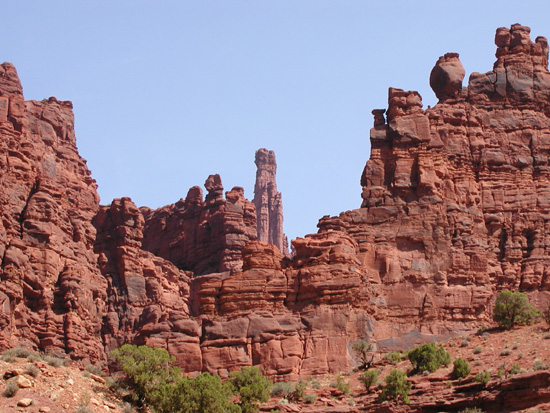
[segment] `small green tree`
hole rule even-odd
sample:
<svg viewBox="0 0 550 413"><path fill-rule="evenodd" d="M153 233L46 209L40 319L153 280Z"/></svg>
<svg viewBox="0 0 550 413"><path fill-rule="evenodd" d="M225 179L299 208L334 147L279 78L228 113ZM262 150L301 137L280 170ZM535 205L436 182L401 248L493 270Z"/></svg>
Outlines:
<svg viewBox="0 0 550 413"><path fill-rule="evenodd" d="M134 389L134 400L139 407L146 406L155 413L193 413L197 412L208 413L241 413L241 408L230 401L233 395L230 385L222 383L219 376L213 376L208 373L203 373L193 379L181 375L181 369L169 365L175 360L166 350L145 346L125 345L111 353L119 365L126 374L128 384Z"/></svg>
<svg viewBox="0 0 550 413"><path fill-rule="evenodd" d="M471 369L467 361L459 357L455 359L453 364L454 366L452 373L452 376L457 379L463 378L467 377L470 373Z"/></svg>
<svg viewBox="0 0 550 413"><path fill-rule="evenodd" d="M450 354L442 347L438 347L433 343L427 343L412 350L408 353L408 357L412 364L415 372L416 373L427 371L431 373L435 372L440 366L447 366L450 362Z"/></svg>
<svg viewBox="0 0 550 413"><path fill-rule="evenodd" d="M229 413L240 413L241 409L230 401L232 394L231 386L223 384L219 376L214 376L206 372L193 379L183 376L177 379L175 383L165 383L159 390L160 397L154 400L151 406L155 412L162 413L192 413L196 412L209 413L216 413L220 412Z"/></svg>
<svg viewBox="0 0 550 413"><path fill-rule="evenodd" d="M359 377L360 381L364 384L367 393L370 393L371 387L376 384L378 379L379 371L374 369L371 369L366 371Z"/></svg>
<svg viewBox="0 0 550 413"><path fill-rule="evenodd" d="M111 352L111 354L119 365L126 375L128 384L134 389L134 400L139 407L159 397L159 390L166 383L170 383L180 376L180 369L175 367L170 367L170 363L174 362L174 357L170 356L166 350L144 346L138 346L126 344L121 347Z"/></svg>
<svg viewBox="0 0 550 413"><path fill-rule="evenodd" d="M497 298L493 312L493 319L498 322L501 328L510 329L517 325L525 325L532 324L538 315L538 311L529 302L528 298L524 293L505 290L500 293Z"/></svg>
<svg viewBox="0 0 550 413"><path fill-rule="evenodd" d="M380 401L388 400L392 399L397 401L401 400L408 405L410 402L409 395L412 385L407 379L404 371L397 369L392 369L388 375L385 378L386 385L382 389L382 391L379 396Z"/></svg>
<svg viewBox="0 0 550 413"><path fill-rule="evenodd" d="M270 393L273 383L266 377L261 374L259 369L253 365L249 367L243 367L240 372L231 372L229 382L233 392L239 396L239 401L238 403L243 413L251 413L256 412L260 409L256 402L265 402L269 400Z"/></svg>
<svg viewBox="0 0 550 413"><path fill-rule="evenodd" d="M370 368L374 359L374 353L372 353L373 347L372 343L368 343L361 339L360 341L352 345L352 349L357 355L361 363L358 369L362 369L366 370Z"/></svg>

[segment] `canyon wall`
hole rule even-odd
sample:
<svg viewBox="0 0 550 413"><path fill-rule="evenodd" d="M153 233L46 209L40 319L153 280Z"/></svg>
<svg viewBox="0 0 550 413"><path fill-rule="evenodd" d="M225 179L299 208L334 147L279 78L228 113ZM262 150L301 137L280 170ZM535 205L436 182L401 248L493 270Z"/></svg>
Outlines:
<svg viewBox="0 0 550 413"><path fill-rule="evenodd" d="M0 228L0 347L23 345L46 351L68 353L72 358L104 362L108 351L126 342L167 348L187 372L208 371L224 376L243 365L260 365L263 371L279 381L348 370L357 364L350 346L361 339L375 343L379 351L407 347L488 324L494 295L505 288L527 292L535 305L546 306L550 285L550 80L547 39L538 36L533 43L528 28L517 25L496 30L497 60L492 71L472 74L466 87L462 85L465 71L456 52L439 57L429 79L439 101L435 107L423 109L419 93L389 88L388 109L374 110L370 157L361 176L362 207L319 220L319 232L291 241L295 254L290 258L281 237L282 212L275 182L275 157L269 150L256 152L258 171L254 204L245 199L242 188L236 187L224 195L220 177L212 174L205 183L206 198L198 186L190 189L185 199L159 209L137 208L129 198L115 199L109 206L100 206L95 183L76 149L71 104L55 100L25 102L14 67L3 63L0 73L0 197L2 218Z"/></svg>

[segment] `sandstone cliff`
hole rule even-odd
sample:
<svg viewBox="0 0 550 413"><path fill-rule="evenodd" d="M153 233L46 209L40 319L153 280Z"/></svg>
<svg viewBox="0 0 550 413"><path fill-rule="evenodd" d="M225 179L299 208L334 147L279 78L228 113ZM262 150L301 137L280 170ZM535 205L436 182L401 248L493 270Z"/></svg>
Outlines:
<svg viewBox="0 0 550 413"><path fill-rule="evenodd" d="M22 89L14 67L5 62L0 67L0 189L0 303L0 343L2 347L25 345L48 351L66 352L73 357L102 359L105 355L100 336L104 316L107 282L100 272L93 251L96 233L91 221L98 211L98 197L95 184L85 163L77 153L71 102L59 102L54 98L41 102L23 100Z"/></svg>
<svg viewBox="0 0 550 413"><path fill-rule="evenodd" d="M110 206L99 206L96 185L76 149L71 104L51 98L45 102L25 102L14 67L3 63L0 72L0 199L1 203L0 248L0 346L25 345L41 350L67 352L74 358L104 360L107 351L125 342L145 343L170 349L186 372L205 370L223 375L244 365L261 365L264 372L282 379L349 370L355 365L350 345L360 338L375 342L380 350L408 345L473 328L487 322L494 294L503 288L526 290L537 305L546 304L549 289L550 223L550 80L547 39L539 37L532 43L527 27L513 25L511 29L499 28L496 35L497 59L492 72L471 74L468 85L462 86L465 71L456 53L449 53L438 60L429 79L440 103L424 111L419 93L390 88L387 110L374 110L370 157L361 176L362 207L320 220L318 233L294 240L295 257L288 258L272 239L256 241L256 207L244 198L242 188L234 188L224 196L220 177L212 174L205 183L205 200L199 187L192 187L184 200L157 210L136 207L128 198L115 199ZM274 163L261 163L271 155L260 151L261 175L268 191ZM272 206L281 198L271 183ZM269 213L260 211L259 227L263 226Z"/></svg>

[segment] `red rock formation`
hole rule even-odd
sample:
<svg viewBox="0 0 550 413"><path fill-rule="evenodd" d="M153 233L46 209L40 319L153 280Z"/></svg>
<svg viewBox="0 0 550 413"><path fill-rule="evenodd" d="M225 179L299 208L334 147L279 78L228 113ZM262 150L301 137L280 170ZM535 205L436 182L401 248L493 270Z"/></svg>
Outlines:
<svg viewBox="0 0 550 413"><path fill-rule="evenodd" d="M177 359L177 364L189 371L202 371L202 363L199 345L199 324L189 317L190 274L180 270L171 263L140 248L143 236L144 219L140 211L129 198L114 199L110 206L101 207L93 222L98 231L95 249L98 256L98 263L101 271L107 281L105 317L102 333L104 348L109 351L127 342L142 344L168 349Z"/></svg>
<svg viewBox="0 0 550 413"><path fill-rule="evenodd" d="M442 333L484 319L495 291L504 288L532 291L533 299L540 300L544 296L537 292L548 290L550 240L547 235L549 205L547 139L550 132L547 111L550 88L546 40L540 37L532 44L526 27L515 25L510 29L498 28L496 38L498 59L492 72L471 75L468 87L458 90L462 71L457 54L447 54L437 62L432 75L432 85L441 102L433 108L422 111L419 93L390 89L386 123L380 110L375 113L375 125L371 132L371 156L362 175L363 207L320 222L321 233L335 227L349 233L359 245L359 258L384 299L384 305L378 307L379 316L391 321L393 330L405 332L414 326L423 332ZM379 327L374 334L379 337L389 334Z"/></svg>
<svg viewBox="0 0 550 413"><path fill-rule="evenodd" d="M263 148L256 151L255 158L255 163L257 168L253 202L256 208L257 226L257 240L269 243L276 246L283 254L288 255L288 241L283 231L283 221L282 194L277 191L276 178L276 170L277 166L274 151L269 151Z"/></svg>
<svg viewBox="0 0 550 413"><path fill-rule="evenodd" d="M145 218L143 249L151 252L172 262L179 268L199 274L228 271L233 272L242 270L241 250L246 243L256 239L255 210L253 204L244 198L244 188L236 187L226 193L226 199L223 198L223 188L219 175L211 175L204 184L208 192L205 201L202 197L202 191L198 186L190 189L185 200L156 210L141 208Z"/></svg>
<svg viewBox="0 0 550 413"><path fill-rule="evenodd" d="M487 320L494 294L504 288L527 291L536 305L545 304L550 292L550 79L547 42L541 36L531 43L528 28L517 25L496 31L497 61L491 73L470 75L468 87L461 87L463 72L457 53L440 57L431 75L431 84L440 101L434 108L423 109L419 93L389 88L388 110L375 110L371 141L371 155L360 178L363 187L361 208L319 220L319 233L294 240L295 258L284 257L285 248L273 246L274 240L256 241L255 207L244 199L242 188L233 188L224 198L220 177L212 174L205 183L208 193L204 201L200 187L192 187L184 201L155 210L139 209L127 198L117 199L109 206L99 207L95 183L76 150L71 104L51 98L46 102L24 102L15 68L5 63L0 69L0 188L0 258L0 346L25 344L45 351L65 351L75 358L103 359L106 351L126 341L169 348L186 372L206 370L223 375L244 365L260 364L265 372L283 379L348 370L357 363L349 349L356 339L376 341L379 348L406 347L424 340L476 327ZM268 151L257 152L259 190L261 228L279 228L280 197L274 184L275 164ZM268 218L275 211L276 226Z"/></svg>
<svg viewBox="0 0 550 413"><path fill-rule="evenodd" d="M103 347L97 338L101 329L104 312L106 281L98 270L92 248L95 238L95 228L90 224L98 208L98 197L95 184L85 163L77 153L71 102L59 102L54 98L41 102L32 101L24 102L21 86L14 67L5 62L0 67L0 190L0 303L0 347L24 345L45 351L66 352L75 358L103 359L104 355Z"/></svg>
<svg viewBox="0 0 550 413"><path fill-rule="evenodd" d="M439 58L430 75L430 84L436 95L441 101L450 98L456 97L462 91L462 82L465 75L465 71L459 59L459 55L456 53L448 53Z"/></svg>

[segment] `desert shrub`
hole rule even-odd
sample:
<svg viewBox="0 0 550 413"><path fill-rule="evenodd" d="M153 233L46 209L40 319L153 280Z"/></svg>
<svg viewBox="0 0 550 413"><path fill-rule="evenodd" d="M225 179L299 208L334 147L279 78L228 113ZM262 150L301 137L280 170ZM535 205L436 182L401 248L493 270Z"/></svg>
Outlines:
<svg viewBox="0 0 550 413"><path fill-rule="evenodd" d="M515 375L520 373L522 369L519 363L513 363L511 367L509 373L511 375Z"/></svg>
<svg viewBox="0 0 550 413"><path fill-rule="evenodd" d="M289 403L289 401L285 398L281 398L278 403L280 405L288 405Z"/></svg>
<svg viewBox="0 0 550 413"><path fill-rule="evenodd" d="M489 332L486 332L482 333L482 337L485 341L486 340L489 338L490 334Z"/></svg>
<svg viewBox="0 0 550 413"><path fill-rule="evenodd" d="M292 393L293 391L293 387L292 383L286 382L278 382L273 385L271 392L272 397L283 397L288 399Z"/></svg>
<svg viewBox="0 0 550 413"><path fill-rule="evenodd" d="M473 354L480 354L482 351L483 350L479 347L475 347L473 350Z"/></svg>
<svg viewBox="0 0 550 413"><path fill-rule="evenodd" d="M75 411L75 413L93 413L95 412L91 409L85 406L79 406Z"/></svg>
<svg viewBox="0 0 550 413"><path fill-rule="evenodd" d="M438 347L433 343L427 343L412 350L408 353L408 357L412 364L414 369L414 373L427 371L431 373L436 371L441 366L447 366L450 362L450 354L442 347Z"/></svg>
<svg viewBox="0 0 550 413"><path fill-rule="evenodd" d="M19 387L16 381L12 379L7 382L5 387L2 393L3 396L8 398L12 397L16 394L19 389Z"/></svg>
<svg viewBox="0 0 550 413"><path fill-rule="evenodd" d="M270 393L273 383L266 377L261 374L259 368L251 365L250 367L243 367L240 372L234 372L230 373L229 385L234 394L238 395L239 399L238 404L240 406L242 413L251 413L259 410L258 402L265 402L269 400ZM299 397L302 398L306 387L306 383L302 381L296 384L294 392L295 395L299 393Z"/></svg>
<svg viewBox="0 0 550 413"><path fill-rule="evenodd" d="M317 399L317 395L313 393L309 393L304 395L303 400L306 404L310 404L316 401Z"/></svg>
<svg viewBox="0 0 550 413"><path fill-rule="evenodd" d="M353 344L352 347L353 351L355 352L361 363L359 367L361 369L367 369L371 366L374 359L373 347L372 343L368 343L361 339L359 342Z"/></svg>
<svg viewBox="0 0 550 413"><path fill-rule="evenodd" d="M26 364L24 373L32 377L37 377L40 373L41 372L40 369L33 364Z"/></svg>
<svg viewBox="0 0 550 413"><path fill-rule="evenodd" d="M351 392L350 386L349 382L345 381L341 375L338 375L337 378L336 382L331 383L331 386L338 390L342 393L346 395L350 394Z"/></svg>
<svg viewBox="0 0 550 413"><path fill-rule="evenodd" d="M500 356L507 356L511 354L511 351L508 349L504 349L506 350L502 350L500 354Z"/></svg>
<svg viewBox="0 0 550 413"><path fill-rule="evenodd" d="M461 358L456 358L453 363L454 367L452 372L452 376L457 379L463 378L467 377L470 373L471 369L467 361Z"/></svg>
<svg viewBox="0 0 550 413"><path fill-rule="evenodd" d="M360 376L360 380L364 385L367 392L368 393L370 393L370 390L372 386L376 385L378 379L379 371L374 369L371 369L366 371Z"/></svg>
<svg viewBox="0 0 550 413"><path fill-rule="evenodd" d="M529 303L528 297L524 293L518 292L513 292L505 290L498 295L493 312L493 320L498 322L501 328L511 329L516 325L525 325L532 324L535 320L539 312Z"/></svg>
<svg viewBox="0 0 550 413"><path fill-rule="evenodd" d="M463 347L467 347L469 345L469 341L465 339L461 341L460 346Z"/></svg>
<svg viewBox="0 0 550 413"><path fill-rule="evenodd" d="M469 407L465 409L460 411L459 413L483 413L485 412L481 409L476 407Z"/></svg>
<svg viewBox="0 0 550 413"><path fill-rule="evenodd" d="M402 361L403 359L403 354L400 352L390 352L389 354L388 352L384 358L388 360L392 364L396 364Z"/></svg>
<svg viewBox="0 0 550 413"><path fill-rule="evenodd" d="M291 394L290 396L290 400L298 401L303 399L305 392L307 388L307 385L305 381L300 380L295 384L294 389Z"/></svg>
<svg viewBox="0 0 550 413"><path fill-rule="evenodd" d="M394 400L398 401L400 400L407 404L410 404L409 395L412 385L407 379L404 371L397 369L392 369L388 375L385 378L386 385L382 389L382 391L379 396L379 401L390 400Z"/></svg>
<svg viewBox="0 0 550 413"><path fill-rule="evenodd" d="M35 362L41 360L42 360L42 355L37 352L32 352L26 357L28 362Z"/></svg>
<svg viewBox="0 0 550 413"><path fill-rule="evenodd" d="M316 378L310 378L311 386L312 388L316 389L320 389L321 387L320 383L319 382Z"/></svg>
<svg viewBox="0 0 550 413"><path fill-rule="evenodd" d="M87 364L85 368L85 371L98 376L102 374L102 370L101 367L91 364Z"/></svg>
<svg viewBox="0 0 550 413"><path fill-rule="evenodd" d="M533 370L535 370L535 371L548 369L549 366L542 361L541 359L537 358L533 361Z"/></svg>
<svg viewBox="0 0 550 413"><path fill-rule="evenodd" d="M60 367L65 366L65 367L69 365L69 360L62 358L56 357L52 355L44 355L43 358L44 362L45 362L49 365L56 368Z"/></svg>
<svg viewBox="0 0 550 413"><path fill-rule="evenodd" d="M24 348L12 348L14 349L9 349L3 352L2 354L3 358L4 356L16 358L26 358L35 352L31 350Z"/></svg>
<svg viewBox="0 0 550 413"><path fill-rule="evenodd" d="M490 380L490 372L488 371L479 371L474 377L473 381L479 383L483 384L485 386Z"/></svg>
<svg viewBox="0 0 550 413"><path fill-rule="evenodd" d="M4 362L10 363L14 362L16 358L14 356L10 355L2 355L1 358Z"/></svg>

